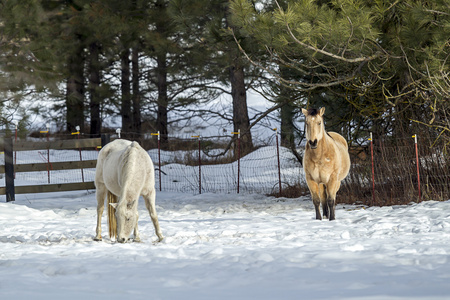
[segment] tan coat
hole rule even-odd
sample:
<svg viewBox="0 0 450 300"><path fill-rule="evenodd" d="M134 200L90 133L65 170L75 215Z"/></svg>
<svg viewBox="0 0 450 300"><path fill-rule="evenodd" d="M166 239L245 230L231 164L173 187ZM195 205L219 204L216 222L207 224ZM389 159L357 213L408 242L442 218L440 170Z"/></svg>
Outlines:
<svg viewBox="0 0 450 300"><path fill-rule="evenodd" d="M323 123L323 116L325 109L323 108L319 110L302 110L306 117L306 130L307 142L303 162L306 179L316 211L316 219L322 219L320 212L319 204L322 204L323 215L331 220L335 220L335 206L336 194L340 187L341 182L348 174L350 167L350 159L346 140L340 134L333 132L326 132Z"/></svg>

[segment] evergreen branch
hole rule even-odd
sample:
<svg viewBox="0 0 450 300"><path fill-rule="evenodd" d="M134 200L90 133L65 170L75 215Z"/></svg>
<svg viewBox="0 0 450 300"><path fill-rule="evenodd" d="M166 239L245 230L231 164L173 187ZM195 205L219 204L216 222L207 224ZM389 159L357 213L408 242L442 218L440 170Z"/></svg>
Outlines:
<svg viewBox="0 0 450 300"><path fill-rule="evenodd" d="M292 31L287 21L286 20L286 24L285 24L290 36L292 37L295 42L303 47L315 52L320 53L326 56L339 60L349 63L358 63L370 61L375 59L379 57L380 55L381 54L377 53L371 56L367 57L350 58L346 58L343 56L344 52L341 56L310 45L303 42L297 39L297 38ZM281 13L283 13L283 11L277 0L275 1Z"/></svg>
<svg viewBox="0 0 450 300"><path fill-rule="evenodd" d="M354 79L354 72L349 76L334 79L326 82L316 83L310 83L297 81L287 80L278 75L277 73L270 69L256 62L252 59L250 57L247 53L242 47L236 37L233 30L229 28L236 43L240 51L246 58L251 64L265 71L271 75L279 81L287 86L303 86L302 91L310 91L319 88L336 86L350 81ZM360 62L364 65L367 61L365 60Z"/></svg>

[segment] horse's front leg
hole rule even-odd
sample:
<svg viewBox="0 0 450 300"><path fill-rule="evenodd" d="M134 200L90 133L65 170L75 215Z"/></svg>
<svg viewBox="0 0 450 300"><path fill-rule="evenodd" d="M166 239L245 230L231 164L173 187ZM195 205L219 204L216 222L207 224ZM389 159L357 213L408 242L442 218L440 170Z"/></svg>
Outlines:
<svg viewBox="0 0 450 300"><path fill-rule="evenodd" d="M104 209L105 199L107 190L105 185L100 183L96 183L96 189L97 209L97 220L96 235L94 239L96 241L102 241L102 235L101 222L102 216Z"/></svg>
<svg viewBox="0 0 450 300"><path fill-rule="evenodd" d="M320 195L319 197L320 193L319 185L307 175L307 184L311 194L312 199L315 209L316 215L316 219L318 220L322 220L322 217L320 211L320 202L321 204Z"/></svg>
<svg viewBox="0 0 450 300"><path fill-rule="evenodd" d="M329 210L327 202L327 197L326 186L323 184L319 184L319 193L322 206L323 217L325 218L329 218Z"/></svg>
<svg viewBox="0 0 450 300"><path fill-rule="evenodd" d="M137 242L141 242L140 236L138 228L138 219L139 215L138 217L137 215L136 222L134 229L134 240L132 241Z"/></svg>
<svg viewBox="0 0 450 300"><path fill-rule="evenodd" d="M331 178L326 188L327 192L327 196L326 200L329 210L329 219L330 221L335 220L335 214L336 196L338 189L339 191L340 185L340 181L335 178Z"/></svg>

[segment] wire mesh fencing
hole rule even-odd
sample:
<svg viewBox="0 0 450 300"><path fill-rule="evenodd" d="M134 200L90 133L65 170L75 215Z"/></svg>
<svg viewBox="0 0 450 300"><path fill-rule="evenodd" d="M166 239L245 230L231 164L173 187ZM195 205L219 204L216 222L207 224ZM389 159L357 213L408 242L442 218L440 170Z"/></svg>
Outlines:
<svg viewBox="0 0 450 300"><path fill-rule="evenodd" d="M342 203L355 203L367 205L385 205L406 204L412 202L419 202L423 200L450 200L450 158L445 147L433 145L425 138L421 139L414 135L413 137L399 138L392 137L384 138L374 138L366 147L360 147L352 153L352 165L349 175L345 180L338 195L338 201Z"/></svg>
<svg viewBox="0 0 450 300"><path fill-rule="evenodd" d="M265 146L243 156L239 156L240 152L236 142L226 151L225 146L233 140L229 137L182 138L178 137L169 139L162 150L159 143L155 143L156 137L150 135L140 143L145 147L155 166L155 189L162 191L183 192L195 194L202 193L255 193L280 194L280 188L298 186L303 177L301 165L292 153L287 148L279 147L278 142L270 146ZM48 166L47 171L21 172L15 175L16 186L27 185L52 184L95 181L95 168L91 168L67 170L53 170L51 165L57 162L64 162L84 160L96 160L98 156L98 150L50 150L14 151L14 164L23 164L46 163ZM49 139L47 135L34 141L44 141ZM0 163L4 165L4 157L0 156ZM0 186L4 186L4 181L1 181ZM273 136L269 141L274 142ZM59 136L63 139L67 136Z"/></svg>
<svg viewBox="0 0 450 300"><path fill-rule="evenodd" d="M158 141L158 137L148 134L139 141L148 152L155 166L155 187L158 191L177 192L194 194L205 193L258 193L287 196L286 191L296 190L291 196L309 195L301 163L290 149L279 146L276 133L267 139L267 144L241 157L236 137L170 137L162 148ZM404 204L426 200L450 200L450 159L445 147L433 145L429 140L419 137L416 144L410 136L406 138L384 137L375 137L364 146L350 147L351 167L348 177L343 181L337 197L337 202L368 205L387 205ZM95 168L68 170L52 170L52 163L58 162L84 160L97 160L98 150L51 150L19 151L14 153L16 164L48 163L48 171L17 173L15 179L18 185L94 181ZM302 156L303 146L296 150ZM0 156L0 163L4 164L3 156ZM5 185L2 179L0 186Z"/></svg>
<svg viewBox="0 0 450 300"><path fill-rule="evenodd" d="M278 163L276 146L267 146L258 149L238 160L233 160L227 163L211 164L201 151L199 163L193 163L193 157L198 156L198 150L186 151L161 151L161 167L155 173L155 186L163 191L173 191L195 193L202 193L206 192L217 193L279 193L280 177L282 187L298 185L303 176L301 165L290 151L282 146L279 150L280 164ZM158 151L155 149L148 152L154 163L159 161ZM192 163L181 163L183 161Z"/></svg>

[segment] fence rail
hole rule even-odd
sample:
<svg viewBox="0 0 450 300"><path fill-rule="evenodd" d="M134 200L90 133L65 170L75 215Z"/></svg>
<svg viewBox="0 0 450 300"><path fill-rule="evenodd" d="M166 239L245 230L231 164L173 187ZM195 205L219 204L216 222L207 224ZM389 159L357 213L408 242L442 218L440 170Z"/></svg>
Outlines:
<svg viewBox="0 0 450 300"><path fill-rule="evenodd" d="M86 148L93 149L97 149L109 141L109 136L106 135L101 138L80 139L51 141L39 141L35 142L23 141L16 141L6 138L0 138L0 151L4 151L5 155L5 164L0 166L0 174L5 174L5 187L0 187L0 195L6 195L7 202L15 200L15 194L35 193L56 192L76 190L93 189L95 188L93 180L85 183L83 169L95 168L96 163L96 159L86 160L82 160L81 150ZM48 180L48 184L41 184L25 185L15 186L15 177L17 173L28 172L41 172L43 171L47 172ZM57 171L65 171L68 170L81 170L82 174L83 182L57 183L50 183L50 172ZM79 150L79 160L69 161L58 161L52 162L50 159L50 150L73 150ZM18 155L27 151L38 151L46 162L17 164L16 160ZM46 151L46 155L42 154L40 150ZM33 173L37 176L41 175L38 173Z"/></svg>

